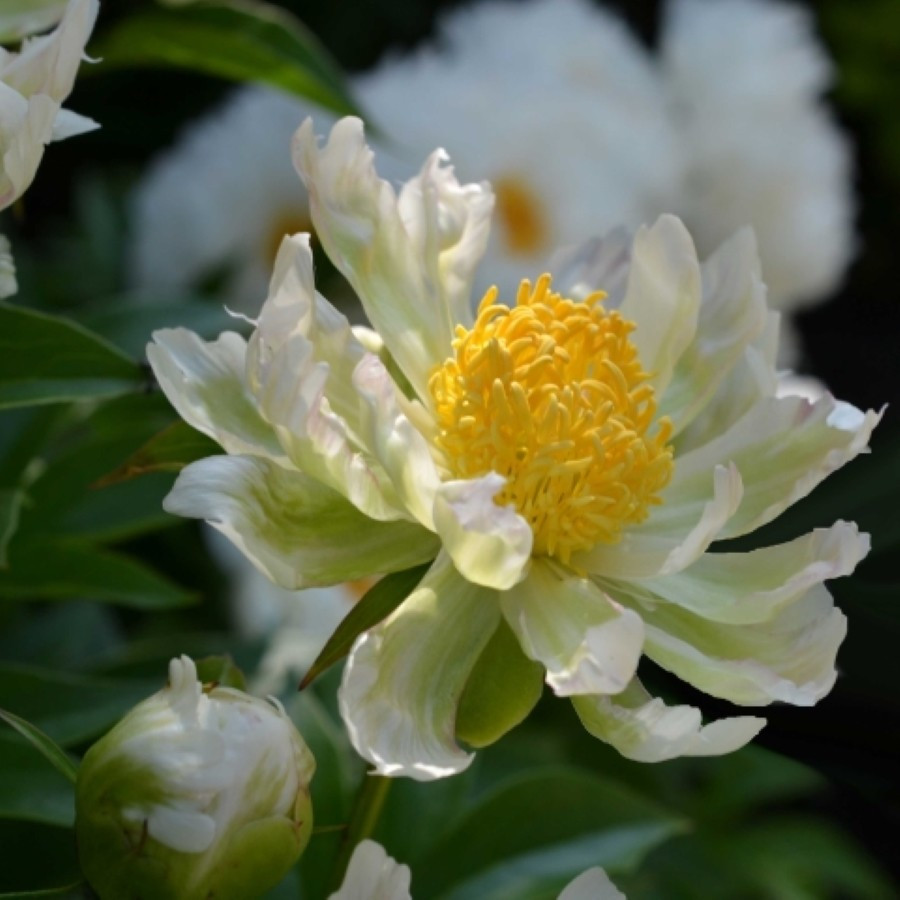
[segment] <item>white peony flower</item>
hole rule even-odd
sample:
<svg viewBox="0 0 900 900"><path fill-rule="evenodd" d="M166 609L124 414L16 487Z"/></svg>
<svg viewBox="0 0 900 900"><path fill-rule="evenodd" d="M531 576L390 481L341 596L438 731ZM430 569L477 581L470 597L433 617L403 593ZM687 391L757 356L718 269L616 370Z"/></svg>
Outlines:
<svg viewBox="0 0 900 900"><path fill-rule="evenodd" d="M231 688L199 683L194 662L185 656L170 662L168 686L137 706L88 752L79 770L76 791L76 827L81 865L89 882L103 900L124 897L139 883L142 897L200 900L210 897L239 900L276 885L305 848L313 827L308 785L316 767L314 758L279 704L263 701Z"/></svg>
<svg viewBox="0 0 900 900"><path fill-rule="evenodd" d="M442 20L436 39L406 58L391 57L355 85L361 100L390 141L380 152L382 171L392 183L410 178L419 159L438 143L446 146L463 178L490 178L497 198L495 225L476 286L514 292L521 278L543 274L555 249L616 226L634 228L670 211L686 220L704 257L744 224L755 228L770 289L770 305L785 310L824 296L835 288L854 249L849 148L820 99L831 80L831 68L817 40L807 10L772 0L669 0L658 54L652 55L614 15L585 0L491 0L460 8ZM264 293L264 278L279 237L308 216L306 201L291 182L282 153L302 105L258 87L240 91L224 109L195 125L185 139L160 161L138 191L135 207L134 278L140 286L179 287L226 263L236 269L228 300L246 306Z"/></svg>
<svg viewBox="0 0 900 900"><path fill-rule="evenodd" d="M0 210L14 203L31 184L47 143L91 130L99 126L92 121L60 107L70 92L98 11L98 0L71 0L58 27L48 35L28 39L17 54L0 48Z"/></svg>
<svg viewBox="0 0 900 900"><path fill-rule="evenodd" d="M329 900L411 900L410 886L411 874L408 866L396 863L378 843L364 839L354 850L343 883L338 891L330 895ZM625 900L624 895L618 891L601 868L597 867L586 871L567 886L560 894L558 900Z"/></svg>
<svg viewBox="0 0 900 900"><path fill-rule="evenodd" d="M469 289L488 240L493 198L489 184L459 184L439 149L398 193L377 175L358 119L341 119L322 148L308 119L294 137L295 162L309 189L314 227L330 257L354 288L384 347L367 338L315 291L308 235L285 239L250 344L231 332L208 344L184 329L158 332L147 353L160 384L180 414L227 451L184 468L165 504L169 512L210 521L274 581L290 589L337 583L434 561L419 585L391 616L358 639L347 661L339 701L355 748L383 774L429 779L460 772L472 759L455 738L477 747L492 742L527 714L540 692L541 676L559 696L569 696L587 728L631 758L650 761L731 751L754 737L764 720L744 716L701 727L700 711L650 698L634 675L642 652L696 687L742 705L813 704L831 688L845 624L822 581L850 573L868 551L868 538L846 522L752 553L708 552L713 542L743 535L768 522L865 448L879 416L832 399L777 398L777 316L767 311L753 234L741 231L701 265L684 225L668 215L629 242L617 233L574 254L557 273L556 294L548 276L520 286L517 297L488 292L473 314Z"/></svg>

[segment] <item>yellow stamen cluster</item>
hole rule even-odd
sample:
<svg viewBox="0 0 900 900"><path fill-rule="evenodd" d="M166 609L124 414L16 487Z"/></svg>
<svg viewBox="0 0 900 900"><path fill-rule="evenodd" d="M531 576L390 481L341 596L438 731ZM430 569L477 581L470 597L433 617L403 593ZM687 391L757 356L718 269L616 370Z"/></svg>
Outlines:
<svg viewBox="0 0 900 900"><path fill-rule="evenodd" d="M550 290L550 275L543 275L534 286L523 280L513 309L497 303L497 288L490 289L482 301L472 330L457 325L453 356L433 371L430 386L438 428L436 440L456 478L475 478L494 470L508 479L495 501L512 505L533 527L535 553L568 561L573 554L599 543L616 543L624 527L644 520L672 473L671 423L661 418L653 435L648 434L656 411L655 395L629 336L635 325L601 305L602 291L576 303Z"/></svg>

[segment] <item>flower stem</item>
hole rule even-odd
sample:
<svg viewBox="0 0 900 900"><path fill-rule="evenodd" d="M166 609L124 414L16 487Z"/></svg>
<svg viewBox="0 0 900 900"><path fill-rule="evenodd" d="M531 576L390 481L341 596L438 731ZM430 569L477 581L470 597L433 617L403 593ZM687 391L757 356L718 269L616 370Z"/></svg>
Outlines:
<svg viewBox="0 0 900 900"><path fill-rule="evenodd" d="M334 870L331 889L336 891L342 883L353 852L358 844L373 834L381 814L391 786L392 778L375 775L366 775L357 795L344 838L340 847Z"/></svg>

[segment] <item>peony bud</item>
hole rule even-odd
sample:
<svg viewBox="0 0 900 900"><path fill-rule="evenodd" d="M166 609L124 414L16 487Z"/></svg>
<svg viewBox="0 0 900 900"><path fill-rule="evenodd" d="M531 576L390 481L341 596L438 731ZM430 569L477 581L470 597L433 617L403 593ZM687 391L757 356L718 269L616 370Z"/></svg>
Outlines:
<svg viewBox="0 0 900 900"><path fill-rule="evenodd" d="M259 896L279 882L303 851L312 830L312 810L308 787L316 765L313 756L280 705L254 698L236 689L199 683L195 663L186 656L170 661L168 686L137 706L88 751L80 768L76 789L76 833L83 872L102 900L208 900L238 900Z"/></svg>

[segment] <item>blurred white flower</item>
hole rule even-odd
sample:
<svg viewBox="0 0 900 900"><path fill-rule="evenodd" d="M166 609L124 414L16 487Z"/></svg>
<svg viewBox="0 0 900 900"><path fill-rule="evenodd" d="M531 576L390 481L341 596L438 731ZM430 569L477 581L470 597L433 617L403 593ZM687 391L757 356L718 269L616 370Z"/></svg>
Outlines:
<svg viewBox="0 0 900 900"><path fill-rule="evenodd" d="M9 241L4 235L0 234L0 300L15 294L17 290L16 272L13 258L11 253Z"/></svg>
<svg viewBox="0 0 900 900"><path fill-rule="evenodd" d="M343 883L338 891L330 895L329 900L411 900L411 874L408 866L398 863L387 854L382 846L371 840L364 840L357 845L351 858ZM602 868L594 867L581 874L559 894L558 900L625 900L624 895L615 888Z"/></svg>
<svg viewBox="0 0 900 900"><path fill-rule="evenodd" d="M33 180L47 143L91 130L99 126L93 121L61 108L61 104L69 95L99 8L97 0L71 0L57 28L50 34L26 40L18 54L0 48L0 209L9 206L24 193Z"/></svg>
<svg viewBox="0 0 900 900"><path fill-rule="evenodd" d="M438 144L448 149L462 178L487 177L497 199L495 225L475 289L495 284L512 292L522 277L538 277L556 249L620 225L632 229L668 211L683 217L705 256L744 224L756 229L772 307L786 310L825 296L836 287L854 249L852 188L848 146L821 99L831 80L831 66L816 38L809 12L779 0L670 0L666 7L659 54L651 54L614 15L585 0L489 0L458 9L441 21L436 39L411 55L391 58L355 83L360 99L392 142L379 148L382 170L392 183L409 178L422 155ZM234 266L236 281L227 290L230 301L255 304L279 237L309 214L283 160L283 148L301 116L301 104L256 87L238 93L228 106L202 122L152 171L136 196L134 256L137 284L177 287L220 265Z"/></svg>
<svg viewBox="0 0 900 900"><path fill-rule="evenodd" d="M200 684L194 662L184 655L170 662L168 686L131 710L107 735L90 748L79 769L76 791L76 828L81 866L101 900L114 900L129 895L134 884L141 884L141 897L195 900L212 896L240 900L276 885L304 849L313 828L309 788L316 761L281 706L227 687Z"/></svg>
<svg viewBox="0 0 900 900"><path fill-rule="evenodd" d="M642 762L729 752L756 736L764 720L746 715L702 725L700 710L651 698L635 675L642 653L699 689L744 706L783 702L810 706L830 690L846 625L823 581L850 573L869 550L868 537L846 521L753 553L707 552L713 543L747 534L772 520L865 448L880 415L834 400L776 396L778 316L767 309L753 232L738 232L701 264L683 223L668 215L630 240L617 231L558 262L555 293L548 274L504 296L491 288L473 312L470 289L488 241L494 195L489 184L460 184L439 149L398 192L378 176L358 119L340 119L322 147L308 119L294 137L294 161L309 190L312 220L324 248L356 293L383 345L380 350L315 290L308 234L284 239L269 291L249 343L231 331L208 343L183 328L157 332L147 354L162 389L188 423L217 440L226 452L185 467L165 503L168 511L210 522L275 582L292 589L330 584L432 563L416 589L382 622L357 638L345 668L339 703L354 747L382 773L426 780L460 772L472 761L456 738L476 747L492 743L529 713L545 684L572 702L588 731Z"/></svg>

